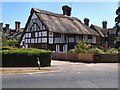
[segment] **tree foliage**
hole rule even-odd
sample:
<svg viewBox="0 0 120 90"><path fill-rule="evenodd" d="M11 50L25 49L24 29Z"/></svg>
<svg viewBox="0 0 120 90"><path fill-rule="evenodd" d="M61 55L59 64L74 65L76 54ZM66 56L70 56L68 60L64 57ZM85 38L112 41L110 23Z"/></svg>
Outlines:
<svg viewBox="0 0 120 90"><path fill-rule="evenodd" d="M8 41L8 46L16 46L18 42L17 40L8 40L7 43Z"/></svg>
<svg viewBox="0 0 120 90"><path fill-rule="evenodd" d="M119 31L120 31L120 7L118 7L118 10L117 8L116 12L117 17L115 19L117 30L117 34L116 32L117 36Z"/></svg>
<svg viewBox="0 0 120 90"><path fill-rule="evenodd" d="M2 46L8 46L8 39L7 39L5 34L3 34L2 37Z"/></svg>
<svg viewBox="0 0 120 90"><path fill-rule="evenodd" d="M116 15L119 15L120 13L120 7L118 7L118 9L116 11Z"/></svg>

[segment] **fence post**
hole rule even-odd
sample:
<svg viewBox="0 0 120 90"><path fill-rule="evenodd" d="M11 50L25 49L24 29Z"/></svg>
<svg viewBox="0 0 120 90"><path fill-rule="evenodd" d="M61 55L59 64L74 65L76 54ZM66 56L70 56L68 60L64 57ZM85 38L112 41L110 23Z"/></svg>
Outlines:
<svg viewBox="0 0 120 90"><path fill-rule="evenodd" d="M38 56L37 59L37 63L39 67L39 71L40 69L40 62Z"/></svg>

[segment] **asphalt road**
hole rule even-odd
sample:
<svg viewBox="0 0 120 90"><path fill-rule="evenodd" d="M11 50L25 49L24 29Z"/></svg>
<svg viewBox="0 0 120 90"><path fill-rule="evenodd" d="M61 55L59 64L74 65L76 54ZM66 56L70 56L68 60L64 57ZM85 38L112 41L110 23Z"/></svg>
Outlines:
<svg viewBox="0 0 120 90"><path fill-rule="evenodd" d="M117 63L113 63L107 64L109 63L103 64L92 64L78 63L62 62L56 61L52 63L52 67L49 68L56 68L58 69L53 72L41 73L34 73L22 74L6 75L2 75L2 88L118 88L118 65Z"/></svg>

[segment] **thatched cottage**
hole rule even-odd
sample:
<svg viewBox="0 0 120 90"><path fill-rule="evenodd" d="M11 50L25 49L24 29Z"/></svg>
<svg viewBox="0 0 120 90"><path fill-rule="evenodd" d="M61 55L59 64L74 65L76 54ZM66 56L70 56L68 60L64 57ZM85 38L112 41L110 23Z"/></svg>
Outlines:
<svg viewBox="0 0 120 90"><path fill-rule="evenodd" d="M66 5L62 7L63 13L64 14L59 14L47 11L34 8L31 9L31 12L26 25L24 34L22 36L20 44L23 48L37 48L48 49L57 52L66 52L71 49L75 47L75 45L77 45L79 41L83 41L96 45L103 45L105 44L109 46L110 47L115 47L116 35L116 30L115 28L107 29L107 22L105 21L102 22L103 27L102 28L92 24L89 28L89 19L85 18L83 24L78 18L74 17L71 17L71 11L72 9L68 6Z"/></svg>
<svg viewBox="0 0 120 90"><path fill-rule="evenodd" d="M26 25L24 34L23 34L20 42L20 46L22 46L24 48L37 48L48 49L57 52L66 52L71 49L73 49L76 44L80 41L85 41L89 43L96 44L96 37L100 35L95 31L86 25L82 23L79 19L75 17L71 17L71 8L67 5L62 7L63 13L64 14L59 14L47 11L34 8L31 9L31 12Z"/></svg>

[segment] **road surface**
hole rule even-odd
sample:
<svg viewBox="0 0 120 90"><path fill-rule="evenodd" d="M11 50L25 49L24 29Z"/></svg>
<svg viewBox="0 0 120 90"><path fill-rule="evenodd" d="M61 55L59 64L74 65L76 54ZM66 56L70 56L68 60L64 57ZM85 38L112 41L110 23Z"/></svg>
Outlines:
<svg viewBox="0 0 120 90"><path fill-rule="evenodd" d="M41 73L34 73L18 74L6 75L2 75L2 88L118 88L118 64L116 63L106 63L96 64L78 63L67 62L59 61L52 61L52 66L47 68L52 68L57 69L53 72Z"/></svg>

